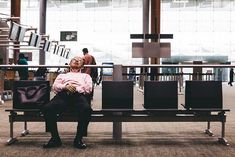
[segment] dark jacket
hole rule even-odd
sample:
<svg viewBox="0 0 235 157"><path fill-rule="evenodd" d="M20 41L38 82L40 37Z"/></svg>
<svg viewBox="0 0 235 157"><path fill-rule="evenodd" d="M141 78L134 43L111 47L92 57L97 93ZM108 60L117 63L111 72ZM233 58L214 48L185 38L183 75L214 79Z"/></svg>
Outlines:
<svg viewBox="0 0 235 157"><path fill-rule="evenodd" d="M22 67L24 68L19 68L18 71L20 79L21 80L28 80L29 75L28 72L28 67ZM20 58L18 61L18 65L28 65L28 63L26 59L24 58Z"/></svg>

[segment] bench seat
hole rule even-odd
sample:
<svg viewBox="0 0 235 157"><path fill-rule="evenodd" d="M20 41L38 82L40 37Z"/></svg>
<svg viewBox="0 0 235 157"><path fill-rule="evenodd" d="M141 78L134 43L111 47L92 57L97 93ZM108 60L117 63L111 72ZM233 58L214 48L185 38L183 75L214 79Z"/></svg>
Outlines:
<svg viewBox="0 0 235 157"><path fill-rule="evenodd" d="M121 126L122 128L122 122L207 122L208 124L207 129L204 131L211 136L214 134L210 130L210 122L221 122L222 126L221 134L221 138L219 138L219 142L223 143L225 145L229 145L225 137L225 132L226 112L231 111L227 109L195 109L189 110L167 109L145 109L141 110L123 109L103 109L99 110L93 110L91 116L91 122L113 122L113 135L114 139L120 140L122 135ZM44 122L44 118L39 109L7 109L6 112L10 112L9 116L10 128L10 138L7 143L10 144L14 143L16 140L13 135L13 122L25 122L25 129L22 133L23 136L29 133L27 129L27 122ZM76 116L72 113L67 112L62 114L58 115L58 122L76 122Z"/></svg>

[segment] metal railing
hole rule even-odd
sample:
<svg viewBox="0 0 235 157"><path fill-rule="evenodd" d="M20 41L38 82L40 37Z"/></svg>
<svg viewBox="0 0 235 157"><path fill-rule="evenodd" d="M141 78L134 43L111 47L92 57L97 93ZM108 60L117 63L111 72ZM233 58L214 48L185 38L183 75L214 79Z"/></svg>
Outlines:
<svg viewBox="0 0 235 157"><path fill-rule="evenodd" d="M131 77L129 76L134 76L134 80L133 81L141 88L143 85L143 81L147 80L151 80L150 76L154 76L154 80L163 81L169 81L174 80L179 82L179 87L180 89L184 87L184 81L187 80L202 80L207 81L216 79L215 75L217 75L213 72L209 73L193 73L188 72L184 73L184 69L192 68L211 69L217 69L215 68L223 69L234 68L235 66L235 65L223 65L219 64L217 65L213 64L196 65L188 64L190 65L171 65L173 64L167 65L168 64L160 65L153 64L151 65L119 65L113 64L115 65L86 65L83 67L94 67L98 68L100 73L100 77L102 77L102 70L100 69L108 68L112 68L112 76L109 76L109 79L117 80L128 79ZM49 73L53 74L53 80L51 77L47 78L53 81L59 72L56 72L56 69L61 68L67 68L70 66L66 65L0 65L0 84L2 84L0 88L0 93L2 89L3 91L4 84L4 80L8 79L6 75L7 70L8 71L14 71L14 69L25 67L28 67L31 72L37 71L35 70L40 67L44 67L49 69ZM163 68L174 68L179 70L180 72L171 73L167 73L161 72ZM136 73L129 73L128 70L130 68L134 68L136 69ZM150 72L152 67L153 68L158 69L158 72L154 74ZM145 73L140 71L144 71L140 69L144 69ZM14 79L17 79L17 77L13 76Z"/></svg>

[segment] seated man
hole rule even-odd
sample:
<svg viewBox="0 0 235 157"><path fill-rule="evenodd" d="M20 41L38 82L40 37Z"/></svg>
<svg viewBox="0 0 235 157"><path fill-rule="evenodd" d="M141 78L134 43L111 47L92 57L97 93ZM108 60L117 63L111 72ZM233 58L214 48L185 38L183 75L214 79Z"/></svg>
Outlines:
<svg viewBox="0 0 235 157"><path fill-rule="evenodd" d="M83 136L86 136L87 132L87 128L89 123L92 109L91 109L88 97L86 96L91 93L92 89L92 80L89 74L81 73L81 69L83 66L83 58L79 57L74 57L70 62L70 72L63 74L58 75L52 87L52 91L56 93L55 97L47 104L42 108L42 112L44 115L47 129L51 134L51 138L48 143L43 145L43 148L47 148L58 147L62 145L61 139L60 139L57 127L57 114L62 112L68 108L72 108L72 109L77 116L78 121L77 132L73 143L76 148L82 149L86 149L86 144L82 141Z"/></svg>

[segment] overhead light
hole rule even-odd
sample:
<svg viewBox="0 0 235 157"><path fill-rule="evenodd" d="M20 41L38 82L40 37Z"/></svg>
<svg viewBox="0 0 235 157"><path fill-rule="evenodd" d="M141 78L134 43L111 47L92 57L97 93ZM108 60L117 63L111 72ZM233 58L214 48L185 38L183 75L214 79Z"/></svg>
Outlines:
<svg viewBox="0 0 235 157"><path fill-rule="evenodd" d="M84 0L81 2L86 3L98 3L98 0Z"/></svg>
<svg viewBox="0 0 235 157"><path fill-rule="evenodd" d="M188 3L190 1L186 0L173 0L173 3Z"/></svg>

